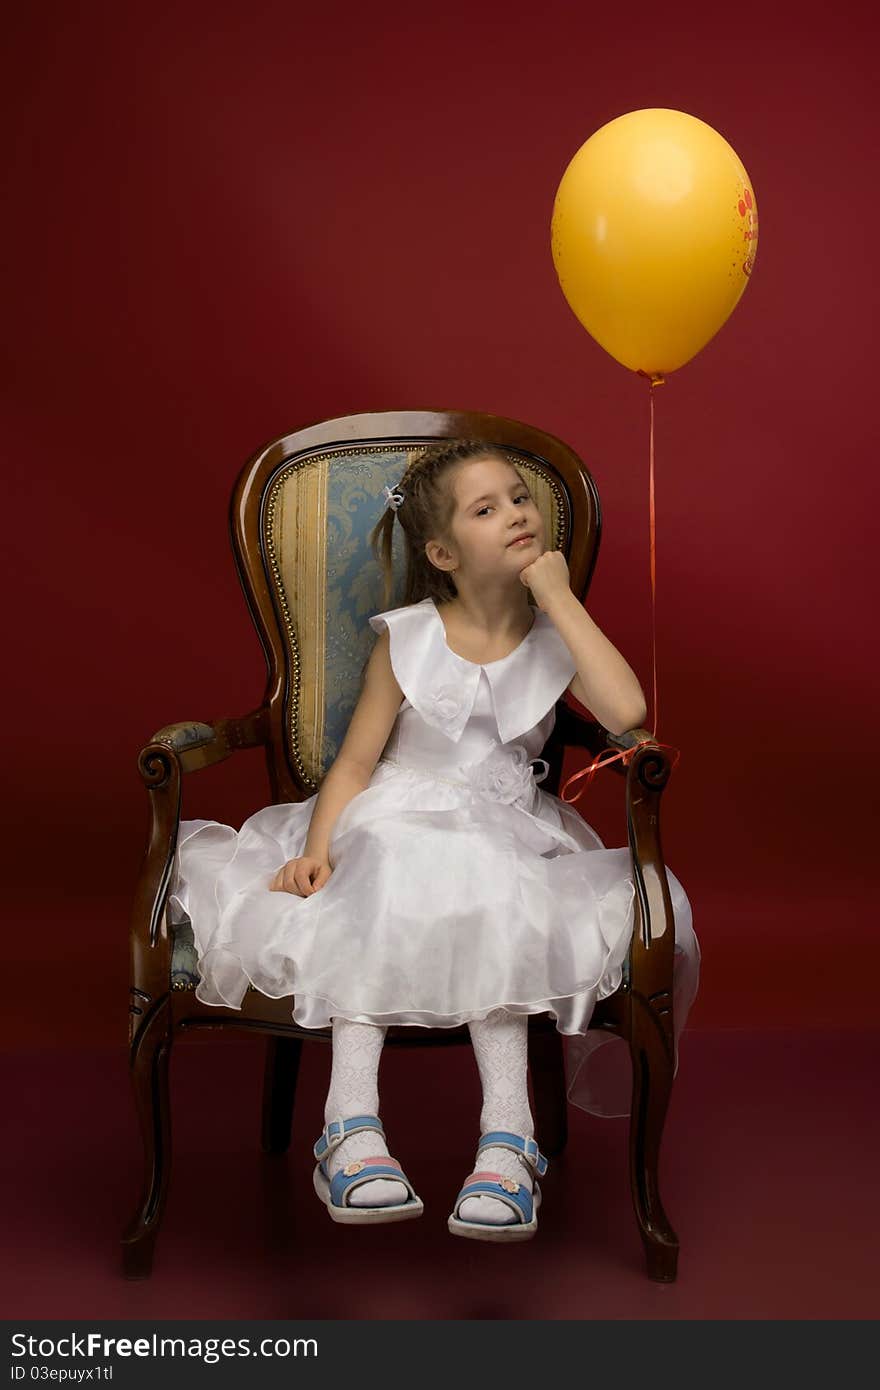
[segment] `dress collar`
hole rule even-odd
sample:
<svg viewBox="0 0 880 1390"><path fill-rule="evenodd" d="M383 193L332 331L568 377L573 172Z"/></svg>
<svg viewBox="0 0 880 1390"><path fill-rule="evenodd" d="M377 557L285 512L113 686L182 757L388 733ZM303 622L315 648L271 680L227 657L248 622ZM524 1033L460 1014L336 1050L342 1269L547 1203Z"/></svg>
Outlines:
<svg viewBox="0 0 880 1390"><path fill-rule="evenodd" d="M577 669L571 653L547 613L535 607L532 627L516 648L505 657L485 664L473 663L453 652L447 644L444 625L434 600L430 598L371 616L369 622L377 633L386 625L390 633L390 659L396 680L406 698L424 720L454 742L458 742L471 715L482 672L489 683L500 741L507 744L539 725L565 691Z"/></svg>
<svg viewBox="0 0 880 1390"><path fill-rule="evenodd" d="M530 629L518 646L495 662L488 662L479 666L449 651L442 619L436 609L443 645L456 662L477 671L477 685L480 680L480 671L484 671L491 689L499 740L505 745L526 734L546 717L566 690L577 669L574 659L548 614L537 607Z"/></svg>

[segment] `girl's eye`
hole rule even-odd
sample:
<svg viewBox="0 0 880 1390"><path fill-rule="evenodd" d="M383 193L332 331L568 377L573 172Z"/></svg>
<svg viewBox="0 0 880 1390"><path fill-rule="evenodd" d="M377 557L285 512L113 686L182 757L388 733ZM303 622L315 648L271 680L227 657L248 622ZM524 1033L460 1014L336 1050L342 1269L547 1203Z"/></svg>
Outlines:
<svg viewBox="0 0 880 1390"><path fill-rule="evenodd" d="M519 495L514 498L514 502L531 502L531 497L529 492L520 492ZM480 510L473 515L480 517L491 510L488 506L480 507Z"/></svg>

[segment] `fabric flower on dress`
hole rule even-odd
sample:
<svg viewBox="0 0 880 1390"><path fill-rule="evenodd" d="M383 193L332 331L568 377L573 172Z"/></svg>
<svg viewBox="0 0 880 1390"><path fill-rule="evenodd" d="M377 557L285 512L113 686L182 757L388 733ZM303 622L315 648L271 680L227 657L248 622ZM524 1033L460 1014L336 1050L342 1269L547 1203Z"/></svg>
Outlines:
<svg viewBox="0 0 880 1390"><path fill-rule="evenodd" d="M543 759L529 759L527 749L520 743L509 749L504 749L498 744L479 762L466 765L463 770L477 795L507 804L522 802L526 808L530 808L534 797L536 782L543 780L549 774L549 764ZM538 777L532 765L533 761L543 763L544 770Z"/></svg>
<svg viewBox="0 0 880 1390"><path fill-rule="evenodd" d="M438 687L425 702L427 707L440 722L452 722L460 715L464 704L465 693L459 685L448 684Z"/></svg>

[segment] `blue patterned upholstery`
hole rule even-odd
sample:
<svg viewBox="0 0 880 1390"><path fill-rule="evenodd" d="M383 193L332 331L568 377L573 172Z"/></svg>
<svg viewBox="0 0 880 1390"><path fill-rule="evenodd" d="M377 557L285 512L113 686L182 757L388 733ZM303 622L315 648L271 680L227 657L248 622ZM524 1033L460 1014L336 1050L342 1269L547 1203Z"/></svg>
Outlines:
<svg viewBox="0 0 880 1390"><path fill-rule="evenodd" d="M173 946L170 976L172 989L184 989L195 988L201 978L198 969L198 955L194 941L193 929L189 917L183 917L181 921L171 924L173 936Z"/></svg>
<svg viewBox="0 0 880 1390"><path fill-rule="evenodd" d="M380 518L384 504L383 487L397 483L410 463L411 451L377 452L354 452L335 456L327 475L326 510L326 560L325 691L333 693L325 700L323 737L321 741L321 775L331 765L343 740L359 694L361 671L376 638L366 619L383 608L381 570L369 547L369 533ZM389 608L397 607L403 600L405 564L402 530L398 525L393 528L392 556L395 582Z"/></svg>

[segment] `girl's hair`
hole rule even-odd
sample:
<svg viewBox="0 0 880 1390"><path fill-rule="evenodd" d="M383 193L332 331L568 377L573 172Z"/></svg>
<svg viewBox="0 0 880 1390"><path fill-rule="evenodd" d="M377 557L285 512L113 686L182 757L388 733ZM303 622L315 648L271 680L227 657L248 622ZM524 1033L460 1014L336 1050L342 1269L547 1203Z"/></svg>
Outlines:
<svg viewBox="0 0 880 1390"><path fill-rule="evenodd" d="M455 597L456 589L451 573L436 568L427 557L424 547L430 538L448 538L456 503L452 482L462 464L478 458L504 458L499 448L481 440L460 440L428 447L413 457L398 485L405 498L396 511L388 505L370 535L371 545L383 571L384 585L383 607L390 602L394 581L392 555L393 528L396 517L404 532L406 563L404 605L414 604L429 596L441 603Z"/></svg>

